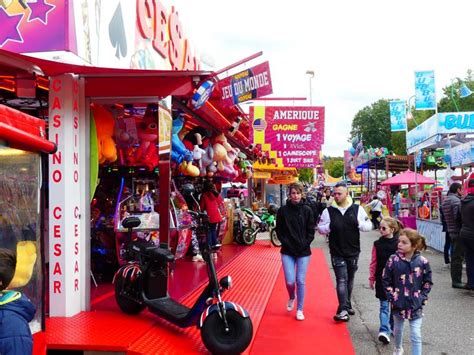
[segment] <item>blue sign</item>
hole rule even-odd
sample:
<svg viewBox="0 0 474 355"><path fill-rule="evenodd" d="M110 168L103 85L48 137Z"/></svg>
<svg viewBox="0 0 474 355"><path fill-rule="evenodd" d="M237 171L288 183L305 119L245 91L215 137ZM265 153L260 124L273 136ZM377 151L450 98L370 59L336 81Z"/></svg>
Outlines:
<svg viewBox="0 0 474 355"><path fill-rule="evenodd" d="M437 108L435 88L435 80L434 71L415 71L415 110L434 110Z"/></svg>
<svg viewBox="0 0 474 355"><path fill-rule="evenodd" d="M390 113L391 131L406 131L407 127L406 118L406 105L405 101L399 100L390 101Z"/></svg>

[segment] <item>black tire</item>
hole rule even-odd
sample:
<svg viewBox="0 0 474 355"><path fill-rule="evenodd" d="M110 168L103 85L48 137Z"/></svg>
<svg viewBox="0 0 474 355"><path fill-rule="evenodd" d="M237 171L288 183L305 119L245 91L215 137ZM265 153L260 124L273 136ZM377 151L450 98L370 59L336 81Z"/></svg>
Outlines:
<svg viewBox="0 0 474 355"><path fill-rule="evenodd" d="M237 242L239 244L243 244L242 235L242 229L239 221L235 221L234 223L233 230L233 235L235 242Z"/></svg>
<svg viewBox="0 0 474 355"><path fill-rule="evenodd" d="M121 275L117 275L115 282L115 298L118 305L122 312L129 314L137 314L145 309L145 305L142 300L138 288L138 277L132 282L126 279Z"/></svg>
<svg viewBox="0 0 474 355"><path fill-rule="evenodd" d="M244 244L247 245L253 245L255 242L256 238L256 234L252 228L245 228L242 233L242 239Z"/></svg>
<svg viewBox="0 0 474 355"><path fill-rule="evenodd" d="M277 236L276 229L272 228L274 229L270 229L270 239L272 244L276 247L281 247L281 243Z"/></svg>
<svg viewBox="0 0 474 355"><path fill-rule="evenodd" d="M229 327L229 332L225 331L224 323L220 317L218 312L214 312L207 317L201 329L201 337L204 344L209 351L213 354L240 354L248 347L252 339L253 333L253 327L250 317L244 318L239 313L234 310L227 310L226 317Z"/></svg>

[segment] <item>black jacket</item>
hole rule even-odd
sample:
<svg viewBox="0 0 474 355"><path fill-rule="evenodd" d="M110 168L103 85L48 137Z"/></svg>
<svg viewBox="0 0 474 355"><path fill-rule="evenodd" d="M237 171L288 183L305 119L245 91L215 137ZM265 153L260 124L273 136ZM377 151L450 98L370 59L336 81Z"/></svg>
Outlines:
<svg viewBox="0 0 474 355"><path fill-rule="evenodd" d="M459 227L456 222L456 219L461 200L460 196L455 193L449 193L443 202L441 207L443 211L444 218L447 226L447 230L451 237L459 235Z"/></svg>
<svg viewBox="0 0 474 355"><path fill-rule="evenodd" d="M474 194L467 194L465 198L461 200L460 211L458 220L461 227L460 230L460 237L464 239L469 239L474 240Z"/></svg>
<svg viewBox="0 0 474 355"><path fill-rule="evenodd" d="M315 224L312 209L303 201L297 204L294 204L288 199L286 205L282 207L278 210L276 228L277 235L282 244L280 253L296 257L310 256L311 252L310 245L314 238L315 230Z"/></svg>

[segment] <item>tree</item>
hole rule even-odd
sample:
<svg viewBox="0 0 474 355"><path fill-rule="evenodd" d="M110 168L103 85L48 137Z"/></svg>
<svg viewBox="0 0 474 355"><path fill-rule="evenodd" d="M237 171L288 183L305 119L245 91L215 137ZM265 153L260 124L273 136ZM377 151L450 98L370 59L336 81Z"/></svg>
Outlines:
<svg viewBox="0 0 474 355"><path fill-rule="evenodd" d="M344 162L342 157L334 157L332 158L330 157L324 161L324 169L328 171L329 175L336 178L342 177L342 176L344 172Z"/></svg>
<svg viewBox="0 0 474 355"><path fill-rule="evenodd" d="M312 184L314 180L313 168L302 168L300 169L298 169L298 173L299 181L302 182L308 182L306 183Z"/></svg>
<svg viewBox="0 0 474 355"><path fill-rule="evenodd" d="M438 105L439 112L457 112L456 106L453 101L454 99L458 107L460 112L470 111L474 111L474 95L464 98L460 98L459 94L460 82L455 79L451 84L442 89L445 96L441 99ZM468 70L467 75L463 80L464 83L469 89L474 90L474 82L472 74L472 70Z"/></svg>

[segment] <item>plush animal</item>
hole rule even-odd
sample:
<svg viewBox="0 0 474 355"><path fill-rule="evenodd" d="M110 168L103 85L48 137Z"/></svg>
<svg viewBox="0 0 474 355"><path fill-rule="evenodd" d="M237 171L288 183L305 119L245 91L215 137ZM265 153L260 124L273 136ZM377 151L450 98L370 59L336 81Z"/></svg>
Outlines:
<svg viewBox="0 0 474 355"><path fill-rule="evenodd" d="M157 165L158 167L159 158L157 145L158 141L158 125L157 118L152 114L148 115L145 115L141 121L137 123L138 139L139 137L140 144L138 148L135 152L136 164L139 165L145 165L151 172Z"/></svg>
<svg viewBox="0 0 474 355"><path fill-rule="evenodd" d="M109 111L100 105L92 104L92 110L93 120L96 126L97 138L98 154L99 164L112 163L117 160L117 152L114 139L112 138L114 134L115 119Z"/></svg>
<svg viewBox="0 0 474 355"><path fill-rule="evenodd" d="M172 130L172 135L171 142L172 140L171 160L177 163L179 166L184 160L188 162L192 161L193 155L185 146L181 140L178 135L184 125L184 118L181 116L176 117L178 118L173 119Z"/></svg>

